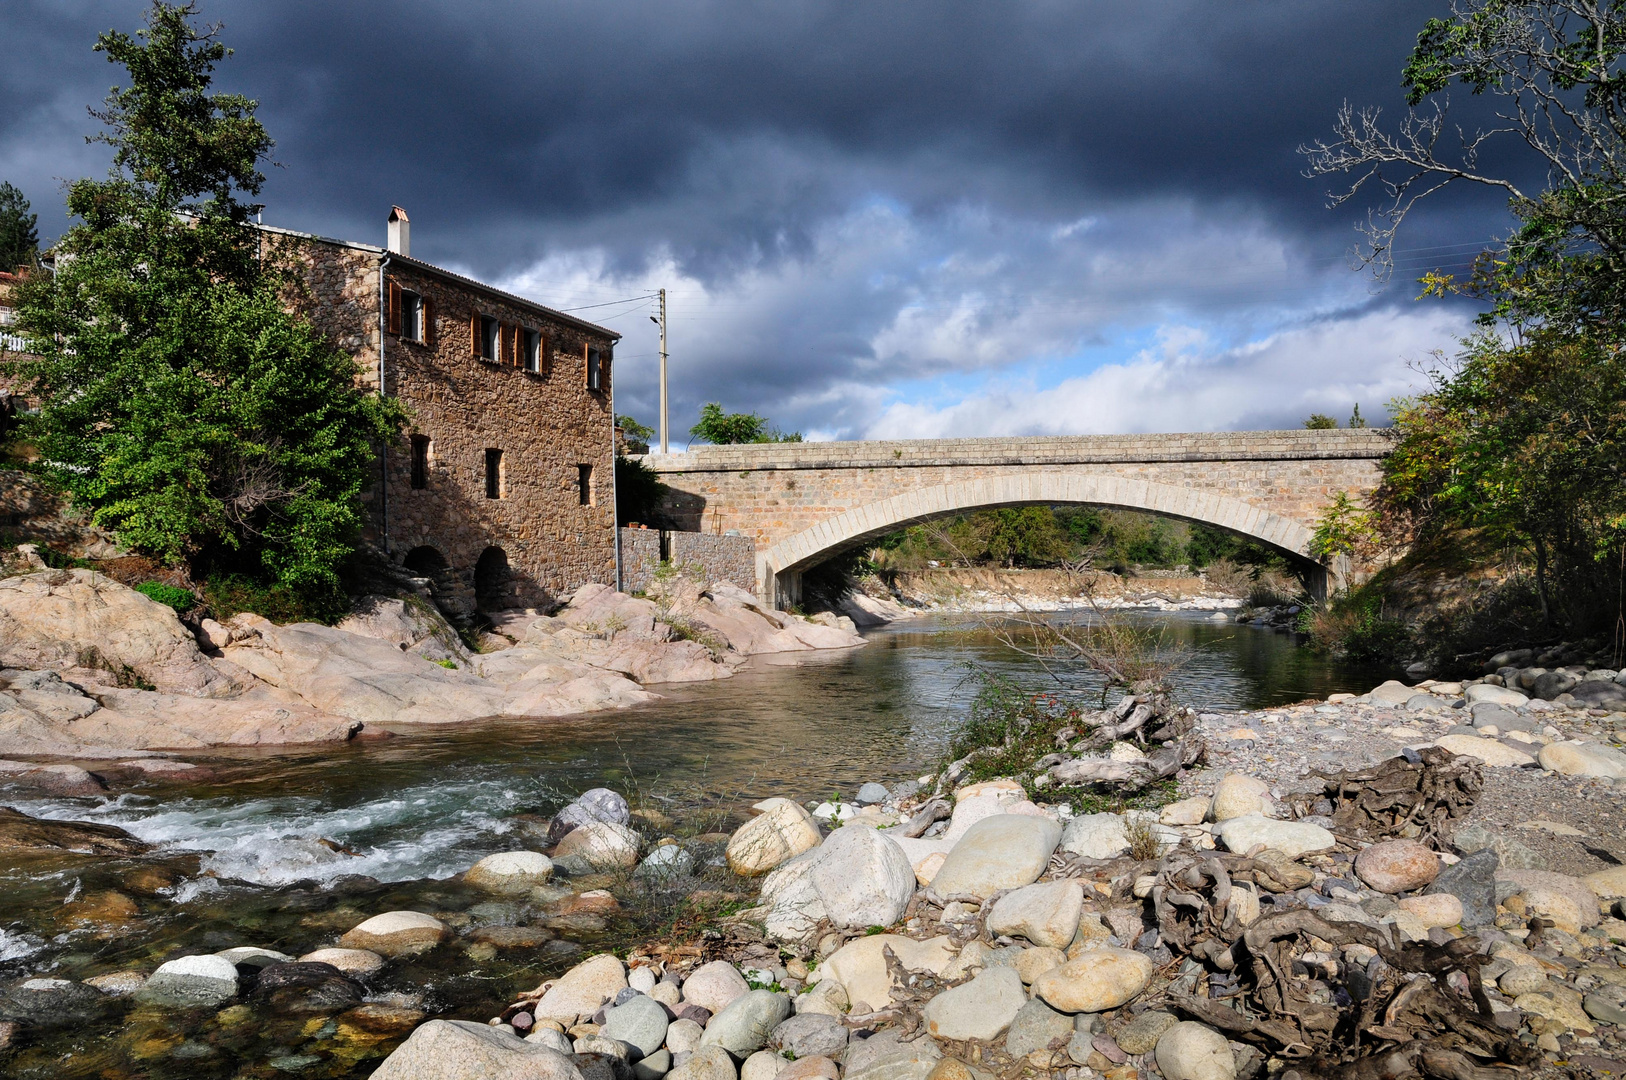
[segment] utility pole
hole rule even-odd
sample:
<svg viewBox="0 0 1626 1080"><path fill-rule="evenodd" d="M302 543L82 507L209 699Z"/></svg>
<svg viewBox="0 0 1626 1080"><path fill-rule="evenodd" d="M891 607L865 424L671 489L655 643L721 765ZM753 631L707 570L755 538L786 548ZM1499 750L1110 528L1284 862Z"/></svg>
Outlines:
<svg viewBox="0 0 1626 1080"><path fill-rule="evenodd" d="M660 288L659 293L660 363L659 412L659 439L660 451L663 455L669 452L668 439L667 319L666 300L666 289Z"/></svg>

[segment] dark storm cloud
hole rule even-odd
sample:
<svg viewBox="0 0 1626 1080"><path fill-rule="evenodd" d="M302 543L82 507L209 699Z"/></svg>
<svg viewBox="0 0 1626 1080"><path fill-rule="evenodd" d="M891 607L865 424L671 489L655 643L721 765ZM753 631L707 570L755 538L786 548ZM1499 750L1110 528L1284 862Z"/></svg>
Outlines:
<svg viewBox="0 0 1626 1080"><path fill-rule="evenodd" d="M1342 100L1400 107L1399 70L1423 19L1443 4L1262 2L976 2L574 3L204 0L203 17L225 22L225 40L237 49L219 82L262 100L261 116L278 142L267 221L377 243L392 201L413 213L415 253L520 287L561 306L635 292L654 278L681 285L687 370L678 408L726 393L734 405L770 409L786 423L856 433L897 412L885 388L1057 359L1107 344L1127 326L1203 321L1221 352L1279 326L1373 306L1338 264L1353 216L1324 209L1321 183L1304 179L1297 145L1326 132ZM85 110L121 74L89 49L99 29L136 27L143 3L81 0L8 0L0 9L8 60L0 72L0 176L24 185L50 234L63 227L53 179L99 170L105 154L84 146ZM1486 239L1503 218L1496 199L1461 199L1420 222L1411 244ZM609 325L626 329L627 403L648 413L650 344L642 313Z"/></svg>

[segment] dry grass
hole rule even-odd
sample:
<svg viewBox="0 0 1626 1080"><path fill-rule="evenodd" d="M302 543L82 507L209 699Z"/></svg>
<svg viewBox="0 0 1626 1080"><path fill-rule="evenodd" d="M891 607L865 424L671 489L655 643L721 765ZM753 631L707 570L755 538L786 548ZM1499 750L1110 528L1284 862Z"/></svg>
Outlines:
<svg viewBox="0 0 1626 1080"><path fill-rule="evenodd" d="M1248 604L1255 607L1270 607L1291 604L1304 599L1303 585L1292 575L1273 569L1262 569L1255 577L1247 593Z"/></svg>
<svg viewBox="0 0 1626 1080"><path fill-rule="evenodd" d="M1130 845L1129 853L1132 858L1144 861L1158 859L1163 855L1164 844L1158 834L1153 817L1144 813L1129 812L1124 815L1124 830Z"/></svg>

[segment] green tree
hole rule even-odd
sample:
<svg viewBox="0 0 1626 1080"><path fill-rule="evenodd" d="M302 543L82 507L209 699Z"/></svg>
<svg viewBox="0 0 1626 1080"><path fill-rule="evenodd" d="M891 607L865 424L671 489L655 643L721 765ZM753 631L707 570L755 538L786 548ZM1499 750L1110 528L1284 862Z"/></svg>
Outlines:
<svg viewBox="0 0 1626 1080"><path fill-rule="evenodd" d="M38 256L37 215L31 212L30 203L20 190L8 182L0 182L0 271L11 271L20 266L31 265Z"/></svg>
<svg viewBox="0 0 1626 1080"><path fill-rule="evenodd" d="M1359 403L1358 402L1353 405L1352 413L1347 426L1351 429L1364 429L1369 426L1367 420L1361 415Z"/></svg>
<svg viewBox="0 0 1626 1080"><path fill-rule="evenodd" d="M1337 429L1338 425L1335 419L1324 414L1312 413L1310 417L1303 422L1303 428L1313 430Z"/></svg>
<svg viewBox="0 0 1626 1080"><path fill-rule="evenodd" d="M660 508L668 487L660 481L656 472L644 463L622 455L617 455L615 462L617 524L623 526L635 523L665 527L665 520Z"/></svg>
<svg viewBox="0 0 1626 1080"><path fill-rule="evenodd" d="M982 553L990 560L1011 567L1037 567L1054 565L1069 555L1071 546L1065 533L1058 525L1051 509L1045 505L994 510L977 515L976 531Z"/></svg>
<svg viewBox="0 0 1626 1080"><path fill-rule="evenodd" d="M644 454L649 452L650 442L657 432L647 426L642 424L631 416L617 416L617 424L621 430L629 453Z"/></svg>
<svg viewBox="0 0 1626 1080"><path fill-rule="evenodd" d="M403 416L398 406L357 389L358 366L283 305L292 272L262 257L257 232L248 225L272 143L247 97L211 91L213 69L229 54L212 27L194 26L195 5L154 2L136 36L109 30L95 47L126 70L130 86L114 89L96 116L105 128L93 138L114 147L114 165L106 180L80 179L69 187L68 210L81 221L59 243L55 274L33 274L19 289L18 324L40 359L26 370L43 405L36 424L40 454L58 481L129 545L199 573L230 570L313 597L339 596L338 566L350 555L362 520L361 493L375 470L377 445L397 435Z"/></svg>
<svg viewBox="0 0 1626 1080"><path fill-rule="evenodd" d="M784 433L770 427L768 419L753 413L726 413L720 403L712 402L703 405L699 422L689 430L694 438L717 445L784 442L802 442L802 435L798 432Z"/></svg>

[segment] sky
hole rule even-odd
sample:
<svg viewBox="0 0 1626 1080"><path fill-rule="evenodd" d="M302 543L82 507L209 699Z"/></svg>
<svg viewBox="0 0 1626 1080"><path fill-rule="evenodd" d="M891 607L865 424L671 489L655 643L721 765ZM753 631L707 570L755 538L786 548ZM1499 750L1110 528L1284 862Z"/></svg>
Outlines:
<svg viewBox="0 0 1626 1080"><path fill-rule="evenodd" d="M1472 330L1472 306L1416 298L1421 271L1460 269L1508 227L1505 205L1490 195L1447 195L1425 206L1400 237L1396 274L1384 281L1351 265L1367 203L1327 209L1328 179L1305 178L1300 145L1327 136L1342 101L1404 113L1399 73L1424 19L1447 13L1444 2L1306 0L907 2L669 0L662 4L396 0L201 0L201 14L236 52L218 71L217 86L253 96L277 146L263 197L266 223L382 245L392 203L409 210L414 254L623 333L616 355L617 411L653 425L658 401L653 290L668 289L672 441L681 449L704 401L759 414L815 440L1296 428L1312 412L1383 419L1385 402L1419 388L1431 357ZM97 125L87 113L123 75L92 49L98 31L138 28L145 5L134 0L6 0L0 7L0 177L24 189L39 214L42 240L64 231L63 181L106 172L108 148L84 142Z"/></svg>

